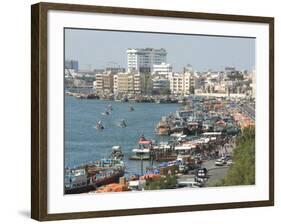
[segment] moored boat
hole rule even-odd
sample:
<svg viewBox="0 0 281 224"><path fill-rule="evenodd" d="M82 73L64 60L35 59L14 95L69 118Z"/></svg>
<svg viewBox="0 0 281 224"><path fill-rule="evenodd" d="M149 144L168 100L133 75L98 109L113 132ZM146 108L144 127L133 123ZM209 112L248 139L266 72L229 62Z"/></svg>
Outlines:
<svg viewBox="0 0 281 224"><path fill-rule="evenodd" d="M145 138L144 135L142 135L139 140L138 143L138 148L132 149L132 152L134 152L134 155L129 158L131 160L150 160L153 148L153 143L152 141Z"/></svg>
<svg viewBox="0 0 281 224"><path fill-rule="evenodd" d="M118 183L120 177L124 176L124 168L119 167L121 168L111 170L107 170L102 172L97 173L97 174L90 177L89 177L85 174L77 176L68 175L65 179L65 194L71 194L86 193L95 190L100 186L112 183Z"/></svg>
<svg viewBox="0 0 281 224"><path fill-rule="evenodd" d="M94 164L88 164L78 168L70 169L65 169L65 194L70 194L85 193L96 190L99 187L107 184L114 183L118 183L120 177L124 176L125 170L125 165L121 159L113 158L105 158L95 162Z"/></svg>
<svg viewBox="0 0 281 224"><path fill-rule="evenodd" d="M111 157L114 159L123 159L124 155L122 151L121 146L113 146L112 149Z"/></svg>

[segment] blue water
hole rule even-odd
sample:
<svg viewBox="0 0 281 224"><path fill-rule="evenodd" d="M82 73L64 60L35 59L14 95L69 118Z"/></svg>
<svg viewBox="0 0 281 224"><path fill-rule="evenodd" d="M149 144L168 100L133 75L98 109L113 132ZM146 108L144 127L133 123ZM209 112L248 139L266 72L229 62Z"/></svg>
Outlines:
<svg viewBox="0 0 281 224"><path fill-rule="evenodd" d="M141 134L143 133L147 139L163 140L154 134L155 126L161 117L173 113L179 108L179 104L164 104L142 103L124 103L111 101L97 100L80 100L70 96L65 96L65 167L73 167L103 158L111 154L113 145L120 145L124 154L124 160L129 174L140 173L140 161L131 161L127 159L132 155L132 149L137 147L137 142ZM105 116L101 114L105 111L109 104L112 104L113 110L110 115ZM97 130L95 127L97 121L102 120L105 130ZM121 119L125 119L128 126L125 129L118 126ZM128 110L131 104L135 110L131 112ZM144 167L148 165L148 161L144 161Z"/></svg>

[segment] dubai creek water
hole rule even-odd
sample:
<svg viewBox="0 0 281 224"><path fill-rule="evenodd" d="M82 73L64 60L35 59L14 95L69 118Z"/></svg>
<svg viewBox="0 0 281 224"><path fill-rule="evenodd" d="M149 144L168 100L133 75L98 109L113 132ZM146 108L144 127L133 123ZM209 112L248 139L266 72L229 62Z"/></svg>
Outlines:
<svg viewBox="0 0 281 224"><path fill-rule="evenodd" d="M124 154L124 161L127 168L126 170L128 175L140 173L140 161L133 161L128 159L133 154L131 149L138 147L137 142L142 133L148 139L153 139L157 141L166 140L161 138L155 134L155 126L159 121L161 117L175 112L179 108L179 104L166 104L144 103L126 103L103 100L80 100L70 96L65 96L65 134L64 138L65 144L65 167L73 167L88 163L109 156L112 150L112 146L120 145ZM96 130L96 122L101 120L105 128L102 130ZM101 115L108 107L108 105L112 105L113 111L108 115ZM122 119L126 120L127 128L121 128L119 124ZM144 161L144 167L149 165L149 161ZM130 105L134 107L134 111L129 110Z"/></svg>

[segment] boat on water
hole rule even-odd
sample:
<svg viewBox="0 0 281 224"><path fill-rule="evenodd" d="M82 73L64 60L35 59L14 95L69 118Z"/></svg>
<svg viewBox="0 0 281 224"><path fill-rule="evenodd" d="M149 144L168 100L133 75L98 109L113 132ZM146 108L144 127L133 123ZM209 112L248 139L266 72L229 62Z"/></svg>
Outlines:
<svg viewBox="0 0 281 224"><path fill-rule="evenodd" d="M107 110L101 113L101 114L105 116L110 115L110 112Z"/></svg>
<svg viewBox="0 0 281 224"><path fill-rule="evenodd" d="M139 140L138 143L138 148L132 149L132 151L134 154L128 159L133 160L150 160L153 148L153 144L152 140L149 140L144 137L144 135L142 135Z"/></svg>
<svg viewBox="0 0 281 224"><path fill-rule="evenodd" d="M70 169L69 168L65 169L65 194L70 194L87 193L95 190L99 187L109 184L114 183L119 183L119 178L124 176L125 170L125 166L122 159L118 158L105 158L95 162L94 164L88 164L78 168Z"/></svg>
<svg viewBox="0 0 281 224"><path fill-rule="evenodd" d="M96 129L101 130L105 129L104 128L104 127L102 123L102 121L98 121L96 125Z"/></svg>
<svg viewBox="0 0 281 224"><path fill-rule="evenodd" d="M161 121L156 125L155 132L158 135L169 135L171 132L169 124L166 122Z"/></svg>
<svg viewBox="0 0 281 224"><path fill-rule="evenodd" d="M122 119L119 124L120 127L125 128L127 127L127 124L125 120L123 119Z"/></svg>
<svg viewBox="0 0 281 224"><path fill-rule="evenodd" d="M173 147L172 147L174 143L172 142L174 141L166 142L162 142L164 141L160 142L159 143L159 144L153 147L155 148L153 148L155 151L155 161L160 162L165 162L175 160L177 156L174 152Z"/></svg>
<svg viewBox="0 0 281 224"><path fill-rule="evenodd" d="M157 125L156 124L155 133L158 135L170 135L171 133L171 118L172 117L168 116L169 117L163 116Z"/></svg>
<svg viewBox="0 0 281 224"><path fill-rule="evenodd" d="M122 151L122 150L121 146L113 146L112 149L111 157L115 159L123 159L124 155Z"/></svg>
<svg viewBox="0 0 281 224"><path fill-rule="evenodd" d="M97 173L97 174L90 177L87 176L86 173L79 175L75 176L71 173L66 174L65 183L65 194L72 194L85 193L96 190L98 187L109 184L114 183L118 183L120 177L124 176L124 169L120 168L118 169L107 170Z"/></svg>
<svg viewBox="0 0 281 224"><path fill-rule="evenodd" d="M130 106L129 109L130 113L131 112L135 110L133 106Z"/></svg>

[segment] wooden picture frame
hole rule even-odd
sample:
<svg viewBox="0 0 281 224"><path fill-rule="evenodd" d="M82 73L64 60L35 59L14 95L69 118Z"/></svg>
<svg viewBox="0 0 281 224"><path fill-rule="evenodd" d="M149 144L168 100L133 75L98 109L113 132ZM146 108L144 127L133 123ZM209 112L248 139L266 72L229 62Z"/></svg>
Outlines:
<svg viewBox="0 0 281 224"><path fill-rule="evenodd" d="M31 38L32 42L31 47L31 57L32 61L31 68L31 132L32 138L31 143L31 177L31 197L31 218L41 221L67 219L73 219L116 216L151 214L161 213L211 210L231 208L244 208L249 207L274 206L274 18L268 17L215 14L177 11L169 11L145 9L109 7L100 6L80 5L49 3L39 3L31 6ZM268 181L269 195L268 200L256 201L248 201L228 203L222 203L180 206L122 209L120 210L96 211L48 214L48 210L48 143L48 133L47 129L48 125L48 100L47 96L48 90L47 85L48 81L47 70L48 68L47 63L48 57L47 53L48 45L48 35L47 30L48 22L47 15L50 10L56 10L71 12L79 12L113 14L160 17L171 18L181 18L198 19L214 21L220 21L258 23L269 25L269 81L269 137L269 183Z"/></svg>

